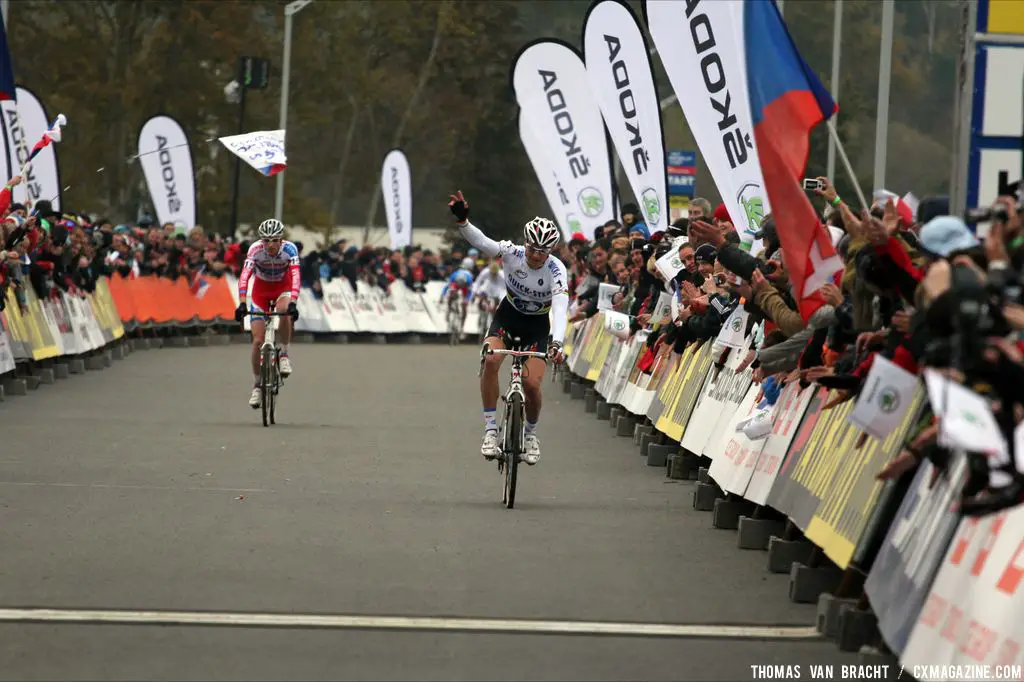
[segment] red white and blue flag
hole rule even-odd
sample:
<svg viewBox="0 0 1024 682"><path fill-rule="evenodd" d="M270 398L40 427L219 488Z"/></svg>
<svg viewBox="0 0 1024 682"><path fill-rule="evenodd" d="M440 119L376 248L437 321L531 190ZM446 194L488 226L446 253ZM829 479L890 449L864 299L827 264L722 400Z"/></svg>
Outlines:
<svg viewBox="0 0 1024 682"><path fill-rule="evenodd" d="M743 30L749 98L758 156L785 263L802 316L805 320L824 303L817 291L843 266L833 246L829 232L825 229L802 187L809 151L809 134L814 127L837 113L838 106L799 53L773 0L745 0L744 5Z"/></svg>
<svg viewBox="0 0 1024 682"><path fill-rule="evenodd" d="M26 167L37 154L52 143L60 142L62 138L62 128L67 122L66 117L59 113L57 117L33 148L25 164Z"/></svg>
<svg viewBox="0 0 1024 682"><path fill-rule="evenodd" d="M203 277L205 266L201 266L192 276L192 279L190 283L190 291L197 299L201 299L205 296L210 285Z"/></svg>

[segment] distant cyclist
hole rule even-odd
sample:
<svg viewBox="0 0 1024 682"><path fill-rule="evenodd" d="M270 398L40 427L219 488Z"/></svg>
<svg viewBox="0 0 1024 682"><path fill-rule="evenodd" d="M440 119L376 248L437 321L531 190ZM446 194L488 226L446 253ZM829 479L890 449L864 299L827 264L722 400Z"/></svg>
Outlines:
<svg viewBox="0 0 1024 682"><path fill-rule="evenodd" d="M461 262L461 267L452 273L441 293L441 300L443 304L448 296L459 296L461 300L461 323L464 327L474 280L473 269L475 264L472 258L466 257Z"/></svg>
<svg viewBox="0 0 1024 682"><path fill-rule="evenodd" d="M493 259L488 263L488 267L482 270L473 286L472 297L485 305L488 311L493 312L499 303L506 295L506 289L504 272L501 268L501 259Z"/></svg>
<svg viewBox="0 0 1024 682"><path fill-rule="evenodd" d="M519 337L524 347L546 353L549 359L557 363L562 361L562 345L566 330L569 301L566 270L561 261L550 254L560 241L559 228L550 220L538 216L524 225L524 246L518 246L509 241L494 242L468 221L469 208L461 191L450 197L449 207L464 238L488 258L501 257L507 291L494 316L485 341L491 349L503 349L505 338ZM541 389L545 368L544 359L528 358L525 363L523 386L526 399L525 460L528 465L536 464L541 454L536 429L541 410ZM503 355L486 356L480 387L483 406L484 432L481 454L490 461L501 454L497 433L496 410L499 393L498 377Z"/></svg>
<svg viewBox="0 0 1024 682"><path fill-rule="evenodd" d="M280 368L281 376L288 377L292 372L289 356L289 346L293 322L299 318L297 304L300 288L300 263L298 250L295 244L283 239L284 227L280 221L271 218L263 221L258 228L259 239L249 247L239 281L239 305L235 312L235 321L242 322L247 312L262 313L273 311L290 314L290 319L286 317L279 318L278 339L281 347ZM251 321L252 339L251 367L255 378L255 385L248 404L254 409L260 408L261 392L259 387L260 369L260 348L264 341L266 317L253 317ZM254 279L252 291L248 293L248 281L251 274ZM250 298L251 308L247 307L246 298Z"/></svg>

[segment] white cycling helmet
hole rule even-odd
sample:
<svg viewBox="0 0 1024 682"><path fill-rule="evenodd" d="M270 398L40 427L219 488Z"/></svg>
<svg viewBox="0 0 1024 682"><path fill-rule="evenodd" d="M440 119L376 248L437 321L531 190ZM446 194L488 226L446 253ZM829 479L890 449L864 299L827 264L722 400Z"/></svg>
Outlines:
<svg viewBox="0 0 1024 682"><path fill-rule="evenodd" d="M258 228L258 236L261 238L273 238L282 237L284 233L284 227L281 222L273 218L270 218L263 221Z"/></svg>
<svg viewBox="0 0 1024 682"><path fill-rule="evenodd" d="M467 270L472 270L476 262L471 258L467 257L462 260L461 264L461 268Z"/></svg>
<svg viewBox="0 0 1024 682"><path fill-rule="evenodd" d="M538 249L550 251L560 242L560 233L558 228L553 221L545 218L537 217L526 223L524 229L525 245Z"/></svg>

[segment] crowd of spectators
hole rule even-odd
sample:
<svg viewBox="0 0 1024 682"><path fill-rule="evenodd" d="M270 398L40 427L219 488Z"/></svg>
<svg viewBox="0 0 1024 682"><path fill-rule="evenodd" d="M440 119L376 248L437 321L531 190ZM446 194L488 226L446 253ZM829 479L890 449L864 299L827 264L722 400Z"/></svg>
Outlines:
<svg viewBox="0 0 1024 682"><path fill-rule="evenodd" d="M23 181L16 175L0 193L0 244L0 311L6 304L6 291L11 290L23 311L27 303L26 292L30 285L39 299L64 291L73 295L94 290L98 278L118 274L125 277L153 275L193 282L200 274L215 277L240 273L250 242L206 231L199 225L187 232L171 223L160 225L145 217L135 225L117 224L104 217L75 212L54 210L51 201L41 200L29 207L12 201L12 189ZM477 258L478 254L456 248L438 253L416 247L393 251L385 248L349 246L345 239L324 248L306 251L300 242L302 284L321 294L321 280L345 276L354 288L359 279L386 289L396 278L404 281L412 289L422 291L427 281L447 279L466 255Z"/></svg>
<svg viewBox="0 0 1024 682"><path fill-rule="evenodd" d="M727 209L699 198L690 202L689 216L675 221L666 231L650 235L635 205L623 206L622 224L613 221L599 228L593 243L576 234L558 253L571 271L574 321L597 315L600 283L616 285L613 309L631 316L631 332L650 329L640 367L649 369L660 351L680 355L688 346L716 338L726 320L739 308L745 309L750 343L740 368L752 367L756 381L775 390L791 382L817 383L833 390L830 407L857 396L876 357L884 357L914 375L931 366L987 398L1009 449L1009 457L995 457L990 453L969 453L972 476L964 491L963 510L981 513L1024 502L1024 475L1014 464L1024 453L1014 453L1014 432L1024 417L1024 343L1018 340L1024 325L1020 275L1024 260L1024 235L1012 187L985 215L975 215L982 230L949 213L948 197L931 197L914 206L890 192L876 191L870 210L855 211L841 198L827 178L820 178L821 219L843 264L820 291L820 307L802 314L793 295L774 215L766 216L756 237L764 246L757 254L744 249ZM910 434L901 453L878 474L882 479L895 478L913 470L925 457L942 469L950 452L939 445L936 413L929 410ZM667 281L654 263L674 249L685 267ZM666 324L650 325L661 293L672 296L672 312Z"/></svg>

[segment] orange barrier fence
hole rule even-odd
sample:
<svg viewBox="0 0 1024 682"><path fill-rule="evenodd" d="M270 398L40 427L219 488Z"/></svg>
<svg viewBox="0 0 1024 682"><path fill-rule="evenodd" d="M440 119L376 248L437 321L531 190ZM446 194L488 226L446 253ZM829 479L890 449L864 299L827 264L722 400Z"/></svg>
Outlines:
<svg viewBox="0 0 1024 682"><path fill-rule="evenodd" d="M110 291L122 322L143 326L182 325L233 321L235 304L227 282L224 278L201 277L205 283L202 288L191 287L187 279L182 277L175 280L152 276L126 278L116 275L109 279Z"/></svg>

